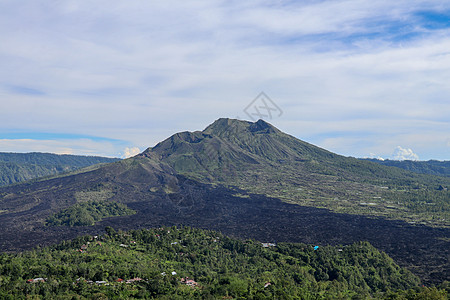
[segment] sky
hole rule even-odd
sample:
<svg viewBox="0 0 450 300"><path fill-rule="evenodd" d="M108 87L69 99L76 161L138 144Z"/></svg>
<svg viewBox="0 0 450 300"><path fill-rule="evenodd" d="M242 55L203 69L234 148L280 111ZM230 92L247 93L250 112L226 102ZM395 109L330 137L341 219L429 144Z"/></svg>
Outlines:
<svg viewBox="0 0 450 300"><path fill-rule="evenodd" d="M100 0L96 1L46 0L21 1L0 0L0 152L41 152L128 157L155 145L176 132L202 130L215 120L224 117L253 121L262 118L283 131L305 141L345 156L424 160L450 160L450 1L388 0L280 1L172 1Z"/></svg>

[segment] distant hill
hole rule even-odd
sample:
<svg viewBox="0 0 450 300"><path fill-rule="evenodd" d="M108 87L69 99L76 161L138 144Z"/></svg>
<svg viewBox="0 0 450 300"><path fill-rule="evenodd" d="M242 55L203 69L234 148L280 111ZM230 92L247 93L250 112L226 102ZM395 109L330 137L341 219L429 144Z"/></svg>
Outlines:
<svg viewBox="0 0 450 300"><path fill-rule="evenodd" d="M12 184L44 176L48 176L72 171L100 163L108 163L116 161L120 159L91 156L61 155L46 153L4 153L0 152L0 186Z"/></svg>
<svg viewBox="0 0 450 300"><path fill-rule="evenodd" d="M450 161L439 161L435 160L421 161L416 161L406 160L402 161L392 160L368 159L362 159L380 164L380 165L397 167L403 169L414 172L423 174L427 174L450 177Z"/></svg>
<svg viewBox="0 0 450 300"><path fill-rule="evenodd" d="M426 282L438 283L449 278L450 224L450 191L438 186L450 187L450 178L416 173L354 158L341 156L286 134L265 121L250 122L230 119L219 119L201 131L177 133L137 156L109 164L94 166L71 173L0 188L0 249L6 251L31 248L39 244L45 245L87 233L94 234L108 226L120 229L150 228L165 225L183 225L216 230L240 238L253 238L261 241L296 242L322 244L348 244L360 241L367 241L394 258L399 265L406 267ZM86 214L77 204L89 201L123 203L137 214L105 218L89 226L44 226L50 216L71 210L78 220Z"/></svg>

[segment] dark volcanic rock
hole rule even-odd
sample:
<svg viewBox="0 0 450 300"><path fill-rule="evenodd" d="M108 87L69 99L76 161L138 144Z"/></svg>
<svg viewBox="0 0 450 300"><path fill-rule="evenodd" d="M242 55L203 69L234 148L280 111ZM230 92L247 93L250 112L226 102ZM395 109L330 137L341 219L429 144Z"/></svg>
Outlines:
<svg viewBox="0 0 450 300"><path fill-rule="evenodd" d="M136 215L107 219L93 226L79 227L51 227L37 226L30 230L21 229L19 234L13 223L27 217L27 214L19 213L13 216L0 218L0 225L4 229L0 237L0 246L2 250L12 251L29 249L38 245L46 245L84 234L99 234L107 226L125 230L130 229L158 227L164 225L186 225L200 228L218 230L228 235L244 239L251 238L261 241L290 242L299 242L322 245L329 244L347 244L363 240L368 241L391 256L401 265L407 267L422 278L425 283L437 283L450 278L448 260L449 248L445 238L449 238L450 230L411 225L401 221L391 221L379 218L370 218L362 216L334 213L329 210L284 203L280 200L259 195L247 195L250 197L234 196L237 191L222 187L212 188L194 181L179 177L181 191L168 195L129 194L138 201L127 204L138 212ZM239 193L245 194L244 190Z"/></svg>

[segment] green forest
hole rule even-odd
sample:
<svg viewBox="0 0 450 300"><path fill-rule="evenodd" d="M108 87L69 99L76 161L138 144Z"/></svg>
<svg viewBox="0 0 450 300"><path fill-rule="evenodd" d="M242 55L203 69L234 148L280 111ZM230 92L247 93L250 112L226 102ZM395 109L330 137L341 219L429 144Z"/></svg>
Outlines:
<svg viewBox="0 0 450 300"><path fill-rule="evenodd" d="M136 213L135 211L130 209L124 204L115 202L99 201L89 201L87 202L78 203L56 214L49 216L46 220L46 225L51 226L58 226L62 225L67 226L90 226L103 219L103 218L120 216L131 215Z"/></svg>
<svg viewBox="0 0 450 300"><path fill-rule="evenodd" d="M280 243L262 243L252 240L241 241L223 235L217 232L186 227L169 227L121 232L107 226L104 234L96 236L84 236L49 247L21 253L0 255L0 299L125 299L134 298L157 299L393 299L447 299L449 284L444 282L441 287L423 287L413 274L395 264L392 259L366 242L360 242L344 246L335 246Z"/></svg>

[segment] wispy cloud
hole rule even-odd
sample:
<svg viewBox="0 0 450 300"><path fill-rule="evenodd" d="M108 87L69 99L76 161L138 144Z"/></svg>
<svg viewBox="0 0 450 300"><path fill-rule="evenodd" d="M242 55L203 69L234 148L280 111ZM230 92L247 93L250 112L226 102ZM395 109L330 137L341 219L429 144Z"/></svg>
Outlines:
<svg viewBox="0 0 450 300"><path fill-rule="evenodd" d="M37 96L42 96L46 93L40 90L29 87L21 86L6 86L6 89L13 93L28 95Z"/></svg>
<svg viewBox="0 0 450 300"><path fill-rule="evenodd" d="M20 4L14 1L1 1L0 6L0 120L0 132L50 132L110 138L116 153L121 153L125 147L146 149L175 131L201 129L218 117L245 117L244 109L261 91L265 91L285 113L273 122L287 132L346 155L366 156L372 153L390 155L397 139L417 151L421 158L450 159L446 142L449 137L450 89L445 79L450 77L450 54L449 29L450 3L413 0L343 1L185 1L97 1L93 4L74 1L51 2L39 0ZM415 138L433 132L434 142L425 145ZM93 148L88 151L111 153L107 148ZM103 147L101 143L91 147Z"/></svg>

